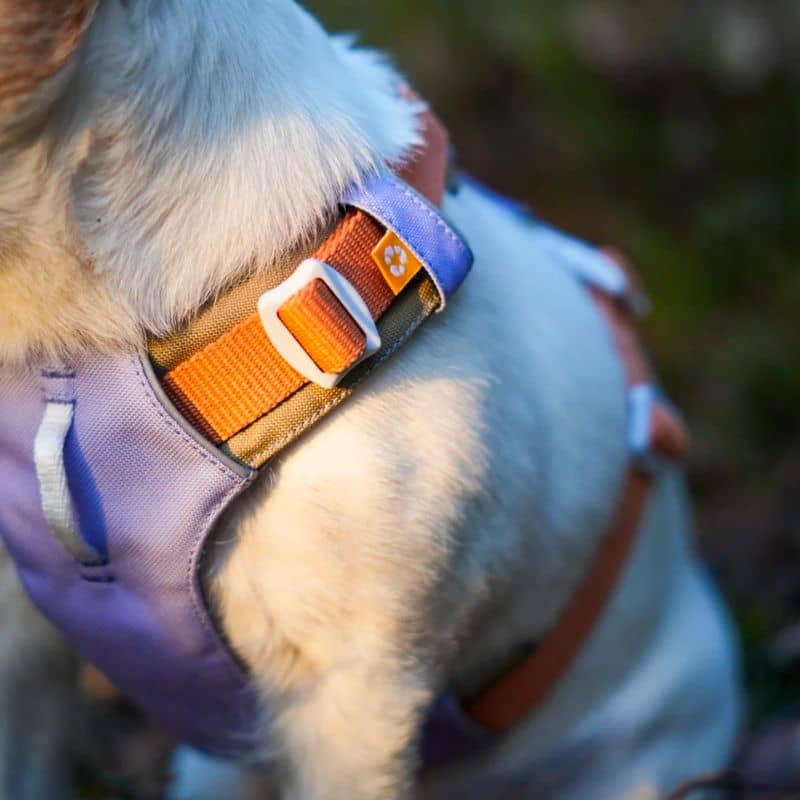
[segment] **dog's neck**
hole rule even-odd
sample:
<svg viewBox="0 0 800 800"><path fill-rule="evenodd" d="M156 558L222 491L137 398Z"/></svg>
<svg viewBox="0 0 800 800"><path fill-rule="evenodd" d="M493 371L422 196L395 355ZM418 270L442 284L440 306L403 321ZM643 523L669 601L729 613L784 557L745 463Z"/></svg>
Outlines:
<svg viewBox="0 0 800 800"><path fill-rule="evenodd" d="M87 342L94 346L116 346L139 338L143 329L163 334L250 268L265 268L283 252L316 232L332 213L343 188L364 173L400 159L417 140L415 109L397 97L398 76L378 57L331 38L291 0L194 0L190 4L151 0L130 4L105 0L85 40L67 90L58 98L41 131L21 143L0 139L4 160L0 177L0 360L14 360L34 352L69 350Z"/></svg>

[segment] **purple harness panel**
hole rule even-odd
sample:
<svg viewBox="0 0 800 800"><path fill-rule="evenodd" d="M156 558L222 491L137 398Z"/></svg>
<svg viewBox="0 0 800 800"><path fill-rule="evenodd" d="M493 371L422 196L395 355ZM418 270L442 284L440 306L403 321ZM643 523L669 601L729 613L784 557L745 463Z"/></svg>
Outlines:
<svg viewBox="0 0 800 800"><path fill-rule="evenodd" d="M198 566L203 544L218 515L248 483L251 476L222 461L220 456L197 441L169 414L151 386L139 355L130 353L113 356L92 356L72 365L75 377L32 371L0 370L0 478L5 499L0 505L0 532L35 603L70 638L84 658L96 665L150 715L182 739L212 753L233 754L247 751L255 706L245 676L215 630L198 584ZM33 444L48 401L74 403L74 419L63 452L75 514L83 538L108 559L106 564L82 566L65 551L44 518L34 462Z"/></svg>
<svg viewBox="0 0 800 800"><path fill-rule="evenodd" d="M99 667L118 687L181 740L216 755L247 756L257 743L258 704L246 675L215 628L201 590L199 574L205 541L222 511L249 485L255 474L200 439L163 396L145 357L132 353L85 356L67 370L0 369L0 532L35 603L68 637L85 659ZM363 209L393 229L419 257L441 294L442 304L462 283L472 264L472 254L461 238L432 207L404 184L386 175L373 177L348 192L344 202ZM432 708L420 741L423 766L434 768L480 751L494 738L464 715L455 698L445 694ZM52 508L40 487L36 451L37 432L51 421L59 437L72 419L48 486L58 499L64 471L69 489L64 494L70 525L53 527ZM619 275L604 256L580 244L545 230L543 242L582 279L614 289Z"/></svg>

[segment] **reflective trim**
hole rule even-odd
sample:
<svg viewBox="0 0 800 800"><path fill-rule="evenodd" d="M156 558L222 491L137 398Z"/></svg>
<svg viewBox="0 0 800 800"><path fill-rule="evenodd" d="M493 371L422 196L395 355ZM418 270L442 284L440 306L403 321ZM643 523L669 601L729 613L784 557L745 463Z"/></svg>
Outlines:
<svg viewBox="0 0 800 800"><path fill-rule="evenodd" d="M34 441L34 459L40 494L42 512L53 534L65 549L75 560L84 565L100 565L105 560L82 537L74 515L64 460L64 446L74 418L74 402L48 401Z"/></svg>

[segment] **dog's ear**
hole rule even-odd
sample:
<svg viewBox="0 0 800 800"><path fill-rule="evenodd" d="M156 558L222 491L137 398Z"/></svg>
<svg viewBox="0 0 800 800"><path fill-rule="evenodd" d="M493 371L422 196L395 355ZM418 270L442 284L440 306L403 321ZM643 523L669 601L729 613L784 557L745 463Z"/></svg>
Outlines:
<svg viewBox="0 0 800 800"><path fill-rule="evenodd" d="M54 75L65 66L78 46L100 0L0 0L0 104L30 94L41 82Z"/></svg>

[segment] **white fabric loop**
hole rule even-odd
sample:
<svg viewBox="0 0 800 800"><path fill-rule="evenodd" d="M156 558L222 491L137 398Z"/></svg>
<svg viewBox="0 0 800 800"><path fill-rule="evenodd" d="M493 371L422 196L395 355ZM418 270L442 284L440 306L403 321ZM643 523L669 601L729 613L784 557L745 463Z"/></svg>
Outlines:
<svg viewBox="0 0 800 800"><path fill-rule="evenodd" d="M82 537L75 519L69 489L64 459L64 445L73 421L74 403L52 401L47 403L43 418L34 440L34 458L40 493L43 514L54 535L71 556L81 563L87 565L96 564L102 561L98 554Z"/></svg>

